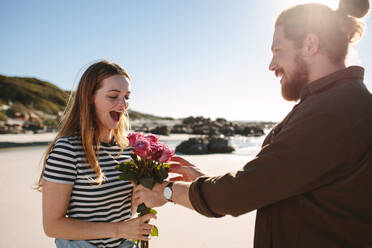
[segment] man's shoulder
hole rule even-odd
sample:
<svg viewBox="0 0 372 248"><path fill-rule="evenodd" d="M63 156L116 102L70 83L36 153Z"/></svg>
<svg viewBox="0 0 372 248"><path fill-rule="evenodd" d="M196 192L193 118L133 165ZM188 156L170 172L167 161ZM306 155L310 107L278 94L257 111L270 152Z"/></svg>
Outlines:
<svg viewBox="0 0 372 248"><path fill-rule="evenodd" d="M313 122L321 121L325 119L333 121L328 122L339 126L341 125L349 128L355 129L361 126L365 126L369 122L372 126L372 96L363 83L353 80L345 79L336 86L332 88L309 97L300 103L290 121L293 123L308 121Z"/></svg>
<svg viewBox="0 0 372 248"><path fill-rule="evenodd" d="M338 82L331 88L313 95L307 98L303 103L302 107L311 111L316 111L321 113L329 111L333 113L333 112L342 111L355 108L359 108L364 105L369 104L372 108L372 96L364 84L360 81L346 78Z"/></svg>

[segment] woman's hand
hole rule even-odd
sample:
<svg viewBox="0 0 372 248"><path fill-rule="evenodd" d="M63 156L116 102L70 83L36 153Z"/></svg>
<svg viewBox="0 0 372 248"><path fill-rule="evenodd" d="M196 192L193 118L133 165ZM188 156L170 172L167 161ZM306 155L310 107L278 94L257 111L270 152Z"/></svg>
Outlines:
<svg viewBox="0 0 372 248"><path fill-rule="evenodd" d="M117 233L116 237L119 238L123 238L135 240L139 240L148 241L152 232L153 225L152 225L148 223L151 218L155 219L157 218L155 214L151 213L140 217L130 219L122 222L118 222L117 225Z"/></svg>
<svg viewBox="0 0 372 248"><path fill-rule="evenodd" d="M181 176L174 177L169 179L171 181L180 181L191 182L195 180L199 177L201 176L205 176L205 173L204 173L197 167L186 160L178 156L173 156L171 159L172 162L177 162L175 163L171 163L170 166L170 172L172 173L181 174Z"/></svg>
<svg viewBox="0 0 372 248"><path fill-rule="evenodd" d="M136 206L141 205L139 204L143 203L149 208L158 207L163 205L168 201L164 198L163 191L165 187L165 186L169 183L165 182L161 184L155 183L155 184L151 190L141 185L134 186L132 200L132 204Z"/></svg>

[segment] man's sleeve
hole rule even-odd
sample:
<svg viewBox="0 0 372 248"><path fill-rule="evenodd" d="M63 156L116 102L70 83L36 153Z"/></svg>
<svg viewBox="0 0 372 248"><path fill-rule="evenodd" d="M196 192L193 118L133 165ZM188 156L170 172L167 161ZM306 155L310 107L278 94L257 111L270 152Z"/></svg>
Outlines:
<svg viewBox="0 0 372 248"><path fill-rule="evenodd" d="M352 136L345 123L340 122L334 117L328 114L323 114L289 122L272 140L270 144L264 146L256 157L245 165L243 169L233 173L228 173L222 176L212 177L202 177L192 183L189 192L189 198L195 210L208 217L219 217L227 214L237 216L282 200L311 191L336 179L344 174L347 168L351 163L349 145Z"/></svg>

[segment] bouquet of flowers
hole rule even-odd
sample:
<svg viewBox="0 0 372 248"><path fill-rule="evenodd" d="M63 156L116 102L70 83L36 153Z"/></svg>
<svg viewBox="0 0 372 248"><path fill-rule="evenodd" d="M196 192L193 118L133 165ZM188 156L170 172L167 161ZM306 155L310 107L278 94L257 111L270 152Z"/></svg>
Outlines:
<svg viewBox="0 0 372 248"><path fill-rule="evenodd" d="M147 188L152 189L155 183L162 183L168 176L170 164L166 164L174 154L174 151L165 144L158 141L158 137L152 134L149 134L145 136L138 132L128 134L129 145L133 147L133 152L131 155L132 159L131 161L123 162L115 168L123 173L119 174L119 179L130 181L138 185L140 184ZM137 209L137 213L141 216L151 213L157 214L156 213L155 209L147 208L143 202ZM148 248L149 246L148 241L137 241L137 247L139 243L141 248ZM158 236L158 230L156 226L154 226L151 236Z"/></svg>

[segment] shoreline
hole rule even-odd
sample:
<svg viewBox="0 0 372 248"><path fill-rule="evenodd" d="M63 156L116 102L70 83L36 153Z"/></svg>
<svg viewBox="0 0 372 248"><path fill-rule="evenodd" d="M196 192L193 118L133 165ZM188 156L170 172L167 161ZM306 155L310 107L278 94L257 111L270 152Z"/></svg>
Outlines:
<svg viewBox="0 0 372 248"><path fill-rule="evenodd" d="M40 146L46 146L50 144L50 142L45 141L41 141L39 142L24 142L20 143L16 142L0 142L0 149L14 148L23 147Z"/></svg>
<svg viewBox="0 0 372 248"><path fill-rule="evenodd" d="M58 133L52 132L48 132L50 133L32 134L34 133L18 134L4 134L0 135L0 149L13 148L21 147L40 146L46 146L50 144L54 139L57 134Z"/></svg>
<svg viewBox="0 0 372 248"><path fill-rule="evenodd" d="M58 133L52 132L51 133L33 134L4 134L0 135L0 150L2 149L22 147L41 146L46 146L50 144L54 139ZM200 137L200 135L184 134L172 134L168 136L161 135L157 135L160 141L175 141L186 140L192 137Z"/></svg>

